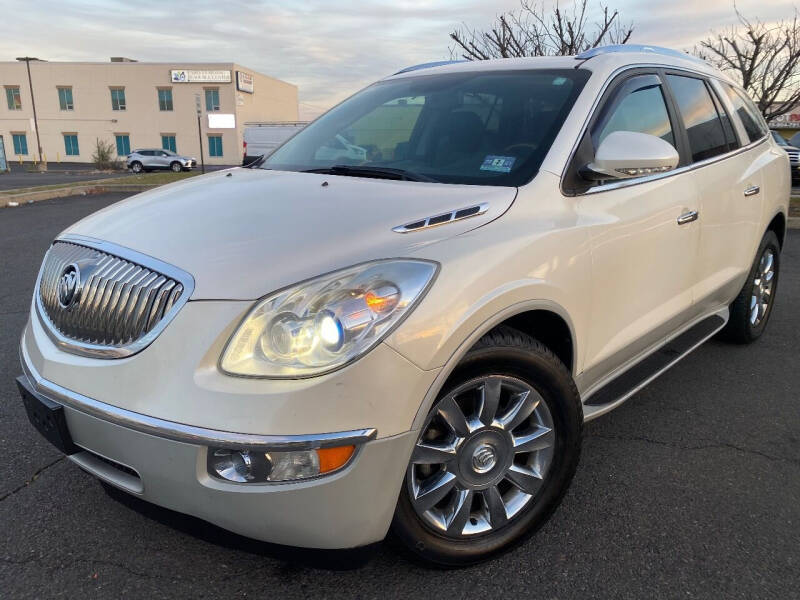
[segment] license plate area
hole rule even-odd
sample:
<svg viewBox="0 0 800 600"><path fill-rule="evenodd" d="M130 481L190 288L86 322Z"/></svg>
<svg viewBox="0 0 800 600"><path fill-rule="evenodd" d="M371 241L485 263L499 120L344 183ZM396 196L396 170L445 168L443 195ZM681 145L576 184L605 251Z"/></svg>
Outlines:
<svg viewBox="0 0 800 600"><path fill-rule="evenodd" d="M70 455L81 451L81 449L73 443L66 421L63 406L50 400L33 390L27 378L23 375L16 380L29 420L40 434L64 454Z"/></svg>

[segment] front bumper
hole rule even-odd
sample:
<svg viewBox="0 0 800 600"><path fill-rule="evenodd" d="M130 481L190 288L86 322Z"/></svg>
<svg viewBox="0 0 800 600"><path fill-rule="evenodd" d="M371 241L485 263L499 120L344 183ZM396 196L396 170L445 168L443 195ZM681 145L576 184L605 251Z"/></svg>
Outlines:
<svg viewBox="0 0 800 600"><path fill-rule="evenodd" d="M176 429L172 423L160 435L152 418L127 416L130 426L122 426L88 413L102 411L115 415L114 408L67 391L39 377L26 366L25 383L30 392L62 405L70 435L78 451L67 457L83 469L112 485L160 506L195 516L242 535L274 543L311 548L352 548L383 540L391 521L402 477L416 436L414 432L359 444L375 434L369 431L291 438L231 434L204 430L207 434L234 448L260 442L266 449L294 449L351 441L359 443L356 455L343 470L321 478L299 482L272 484L237 484L213 478L206 471L207 446L173 439L178 431L188 432L191 428ZM148 433L130 427L147 427Z"/></svg>
<svg viewBox="0 0 800 600"><path fill-rule="evenodd" d="M21 339L20 355L28 383L35 392L61 405L72 440L81 450L68 458L106 482L161 506L198 517L239 534L274 543L313 548L352 548L381 540L388 530L417 432L411 431L414 416L438 371L421 371L383 343L351 366L312 380L284 381L250 380L225 376L217 371L216 360L229 333L228 323L236 323L250 302L188 302L154 343L134 356L113 360L101 360L67 354L53 344L34 311ZM206 471L208 446L285 450L343 444L342 437L356 443L357 451L350 463L340 471L314 479L287 483L241 484L212 478Z"/></svg>

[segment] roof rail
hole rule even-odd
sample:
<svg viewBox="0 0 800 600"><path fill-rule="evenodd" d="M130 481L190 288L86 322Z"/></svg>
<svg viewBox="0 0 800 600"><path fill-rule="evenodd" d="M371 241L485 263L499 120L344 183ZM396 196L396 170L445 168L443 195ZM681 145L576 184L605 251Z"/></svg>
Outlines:
<svg viewBox="0 0 800 600"><path fill-rule="evenodd" d="M592 48L581 53L574 57L578 60L587 60L603 54L620 53L650 53L668 56L701 63L708 66L708 63L702 59L680 51L668 48L648 45L628 44L621 44L619 45L611 45Z"/></svg>
<svg viewBox="0 0 800 600"><path fill-rule="evenodd" d="M447 60L443 61L439 61L424 63L407 67L393 74L396 75L408 72L424 69L440 66L459 63L469 61L463 60Z"/></svg>

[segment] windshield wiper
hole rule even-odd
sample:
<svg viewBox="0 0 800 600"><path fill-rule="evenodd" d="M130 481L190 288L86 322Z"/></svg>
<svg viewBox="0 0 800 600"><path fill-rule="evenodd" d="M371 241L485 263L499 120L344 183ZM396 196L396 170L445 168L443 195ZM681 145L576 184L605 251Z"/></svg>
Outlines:
<svg viewBox="0 0 800 600"><path fill-rule="evenodd" d="M256 168L263 164L264 163L266 159L266 155L264 155L266 154L260 155L254 160L250 163L247 164L245 168Z"/></svg>
<svg viewBox="0 0 800 600"><path fill-rule="evenodd" d="M438 182L437 180L425 175L397 168L365 165L334 165L330 167L305 170L302 172L311 173L317 173L359 177L357 176L422 182Z"/></svg>

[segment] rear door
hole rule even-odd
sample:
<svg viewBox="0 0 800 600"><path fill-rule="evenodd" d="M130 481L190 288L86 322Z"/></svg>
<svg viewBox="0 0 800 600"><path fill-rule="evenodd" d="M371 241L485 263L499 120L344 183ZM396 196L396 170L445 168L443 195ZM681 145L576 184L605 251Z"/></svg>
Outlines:
<svg viewBox="0 0 800 600"><path fill-rule="evenodd" d="M590 223L593 279L592 284L591 313L585 372L587 382L595 381L633 361L653 346L661 344L669 334L691 318L694 279L692 266L698 260L699 226L695 220L684 218L697 210L698 199L693 180L684 173L667 174L636 178L604 181L584 191L576 204L581 218ZM633 131L655 135L677 147L685 161L681 135L659 75L655 72L634 74L621 82L601 101L601 106L580 146L577 156L579 162L571 167L574 172L591 157L606 135L614 131Z"/></svg>
<svg viewBox="0 0 800 600"><path fill-rule="evenodd" d="M752 140L729 111L730 99L723 100L719 86L701 76L680 72L667 72L666 80L677 107L678 117L683 123L692 161L691 175L700 196L699 212L700 238L699 260L694 265L696 276L695 293L696 313L705 313L728 304L739 291L752 262L755 247L760 239L763 175L758 155L769 147L765 144L745 150L741 149L766 139L767 130L753 121Z"/></svg>

